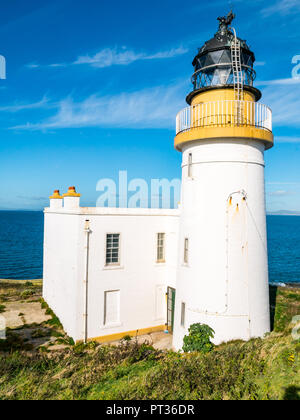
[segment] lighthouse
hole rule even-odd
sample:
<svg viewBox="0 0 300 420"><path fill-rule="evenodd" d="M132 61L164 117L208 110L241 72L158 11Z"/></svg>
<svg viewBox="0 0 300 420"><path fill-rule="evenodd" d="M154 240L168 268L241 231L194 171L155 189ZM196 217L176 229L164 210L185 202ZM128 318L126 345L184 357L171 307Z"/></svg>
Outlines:
<svg viewBox="0 0 300 420"><path fill-rule="evenodd" d="M181 350L184 336L188 334L189 326L196 323L207 324L215 331L215 344L236 339L248 340L254 337L263 337L270 329L265 193L264 178L264 152L273 146L272 111L260 102L261 92L254 87L255 73L253 66L256 58L246 42L238 37L231 25L234 15L230 13L225 17L219 17L219 27L214 37L205 43L193 60L194 72L192 78L193 89L186 98L188 106L177 114L175 148L182 153L182 186L180 210L176 295L173 346Z"/></svg>
<svg viewBox="0 0 300 420"><path fill-rule="evenodd" d="M127 335L134 337L163 331L173 333L172 344L177 351L182 348L184 338L192 324L206 324L215 331L214 340L216 344L236 339L248 340L254 337L263 337L270 329L266 219L264 176L264 152L273 146L272 111L260 102L261 92L254 87L255 73L253 66L255 58L247 43L238 37L232 23L234 16L231 12L225 17L219 17L219 27L214 37L205 43L193 60L192 90L187 97L188 106L177 114L175 148L182 153L182 185L179 209L87 207L80 207L80 195L73 186L63 195L57 189L50 198L50 206L45 208L43 298L59 318L67 334L76 341L96 340L104 343L118 340Z"/></svg>

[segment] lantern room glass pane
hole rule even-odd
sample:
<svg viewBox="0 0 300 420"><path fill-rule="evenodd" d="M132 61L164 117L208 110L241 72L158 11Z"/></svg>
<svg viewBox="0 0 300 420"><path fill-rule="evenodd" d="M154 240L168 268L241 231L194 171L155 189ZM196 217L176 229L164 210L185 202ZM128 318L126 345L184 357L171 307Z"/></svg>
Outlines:
<svg viewBox="0 0 300 420"><path fill-rule="evenodd" d="M221 50L212 52L209 53L213 62L214 63L218 64L220 61L220 59L223 53L223 50Z"/></svg>

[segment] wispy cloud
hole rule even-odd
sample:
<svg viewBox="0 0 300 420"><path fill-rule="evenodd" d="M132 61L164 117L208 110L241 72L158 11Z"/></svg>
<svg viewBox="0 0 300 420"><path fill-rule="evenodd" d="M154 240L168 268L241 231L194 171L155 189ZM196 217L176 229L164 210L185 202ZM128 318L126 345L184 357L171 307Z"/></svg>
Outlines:
<svg viewBox="0 0 300 420"><path fill-rule="evenodd" d="M270 196L281 197L290 195L294 194L294 192L285 190L275 190L277 191L269 192L268 195Z"/></svg>
<svg viewBox="0 0 300 420"><path fill-rule="evenodd" d="M263 90L263 102L269 105L273 112L273 121L275 126L288 127L300 127L300 115L299 111L300 107L300 85L298 82L299 88L292 87L289 83L285 84L278 84L275 89L273 84L271 84L264 89ZM297 136L291 137L285 136L281 137L281 141L287 141L291 142L292 138L294 143Z"/></svg>
<svg viewBox="0 0 300 420"><path fill-rule="evenodd" d="M33 69L41 67L39 66L41 65L34 63L30 63L28 64L27 64L24 66L30 69Z"/></svg>
<svg viewBox="0 0 300 420"><path fill-rule="evenodd" d="M270 185L300 185L300 183L298 182L268 182L265 184Z"/></svg>
<svg viewBox="0 0 300 420"><path fill-rule="evenodd" d="M279 79L260 81L256 81L255 85L258 86L265 86L284 85L300 85L300 77L298 78L296 77L292 78L292 77L290 78Z"/></svg>
<svg viewBox="0 0 300 420"><path fill-rule="evenodd" d="M25 65L25 67L29 69L33 69L46 68L44 67L51 68L55 68L66 67L70 64L64 63L55 63L46 65L42 65L37 63L30 63Z"/></svg>
<svg viewBox="0 0 300 420"><path fill-rule="evenodd" d="M257 61L253 64L257 67L260 66L265 66L266 64L266 62L264 61Z"/></svg>
<svg viewBox="0 0 300 420"><path fill-rule="evenodd" d="M57 63L45 65L34 63L27 64L26 67L30 69L36 69L42 67L65 67L73 65L87 65L98 68L104 68L116 65L121 65L125 66L133 63L137 61L146 60L169 59L187 53L188 49L181 47L173 48L168 50L157 52L153 54L142 52L137 52L131 49L125 47L119 48L105 48L93 55L89 55L79 56L74 62L68 63Z"/></svg>
<svg viewBox="0 0 300 420"><path fill-rule="evenodd" d="M262 9L261 12L263 16L267 17L274 14L287 15L291 13L297 13L300 9L300 4L299 0L279 0L274 4L265 8Z"/></svg>
<svg viewBox="0 0 300 420"><path fill-rule="evenodd" d="M39 202L42 201L46 201L47 199L47 197L35 196L24 196L20 195L15 198L17 198L23 200L35 201Z"/></svg>
<svg viewBox="0 0 300 420"><path fill-rule="evenodd" d="M124 47L121 50L117 48L111 49L109 48L103 49L96 54L92 56L89 55L77 57L79 58L73 64L88 64L94 67L102 68L109 67L115 65L128 65L136 61L143 60L163 59L172 58L186 53L188 50L182 47L175 48L165 51L154 53L156 54L139 53L135 52Z"/></svg>
<svg viewBox="0 0 300 420"><path fill-rule="evenodd" d="M40 102L29 104L17 104L5 107L1 110L14 112L26 109L43 108L56 109L56 113L44 121L30 121L26 124L18 125L10 128L22 130L40 130L82 127L111 127L134 128L174 128L174 117L179 110L184 107L183 99L189 87L188 80L168 86L162 86L107 96L99 94L90 95L82 100L78 100L71 95L55 103L49 101L45 96ZM300 128L300 97L298 89L292 89L290 85L282 83L274 88L273 83L263 88L263 101L270 106L273 112L274 126ZM279 136L275 138L276 142L287 143L300 143L298 132L292 135Z"/></svg>
<svg viewBox="0 0 300 420"><path fill-rule="evenodd" d="M300 143L300 137L286 136L276 136L275 138L276 142L283 143Z"/></svg>
<svg viewBox="0 0 300 420"><path fill-rule="evenodd" d="M151 128L174 128L174 117L180 108L184 106L183 100L186 87L184 82L167 87L161 86L136 92L126 93L110 96L92 95L82 101L76 102L71 96L63 100L58 104L58 112L52 117L39 123L29 122L26 124L13 127L10 129L29 130L41 130L65 128L88 127Z"/></svg>
<svg viewBox="0 0 300 420"><path fill-rule="evenodd" d="M47 107L50 105L49 100L45 95L40 101L31 103L17 103L10 105L0 107L0 111L5 112L17 112L27 110L39 109Z"/></svg>

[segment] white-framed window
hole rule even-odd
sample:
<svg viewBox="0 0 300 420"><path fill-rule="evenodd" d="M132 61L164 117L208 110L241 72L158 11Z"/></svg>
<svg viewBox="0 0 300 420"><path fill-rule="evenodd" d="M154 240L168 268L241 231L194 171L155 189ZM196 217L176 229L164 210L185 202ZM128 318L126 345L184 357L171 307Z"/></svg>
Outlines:
<svg viewBox="0 0 300 420"><path fill-rule="evenodd" d="M157 262L162 263L160 262L165 262L165 233L158 233L157 236Z"/></svg>
<svg viewBox="0 0 300 420"><path fill-rule="evenodd" d="M106 235L106 265L118 265L120 262L120 234L115 233L111 233Z"/></svg>
<svg viewBox="0 0 300 420"><path fill-rule="evenodd" d="M192 153L189 153L188 158L188 176L190 179L193 175L192 166L193 162Z"/></svg>
<svg viewBox="0 0 300 420"><path fill-rule="evenodd" d="M185 317L186 305L183 301L181 304L181 326L184 327L185 327Z"/></svg>
<svg viewBox="0 0 300 420"><path fill-rule="evenodd" d="M188 264L189 260L189 240L190 239L186 238L184 240L184 263L187 264Z"/></svg>

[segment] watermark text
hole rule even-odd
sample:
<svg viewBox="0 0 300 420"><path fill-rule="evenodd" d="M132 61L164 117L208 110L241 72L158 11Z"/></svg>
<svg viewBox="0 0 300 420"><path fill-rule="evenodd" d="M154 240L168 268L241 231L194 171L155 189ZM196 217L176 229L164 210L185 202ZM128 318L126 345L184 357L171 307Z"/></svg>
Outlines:
<svg viewBox="0 0 300 420"><path fill-rule="evenodd" d="M95 189L101 193L97 200L97 207L109 207L132 208L161 208L166 209L173 208L177 208L180 199L181 183L180 179L174 179L170 180L166 179L153 179L149 182L141 178L135 178L128 181L128 175L127 171L119 171L118 182L113 179L107 178L99 180Z"/></svg>

